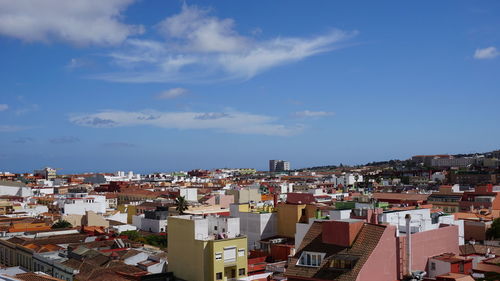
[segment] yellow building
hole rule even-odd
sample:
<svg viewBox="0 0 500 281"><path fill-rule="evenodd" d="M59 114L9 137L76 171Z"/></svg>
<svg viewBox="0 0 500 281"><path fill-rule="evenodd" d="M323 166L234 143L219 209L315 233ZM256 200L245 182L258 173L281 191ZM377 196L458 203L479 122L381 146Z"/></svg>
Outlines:
<svg viewBox="0 0 500 281"><path fill-rule="evenodd" d="M195 281L207 281L234 280L247 276L247 237L240 235L239 218L215 217L208 217L206 218L187 215L181 216L172 216L168 217L168 241L169 271L172 271L176 277L184 280Z"/></svg>
<svg viewBox="0 0 500 281"><path fill-rule="evenodd" d="M317 207L315 205L301 204L293 204L286 203L282 204L278 204L276 209L278 213L278 235L291 238L295 238L296 229L296 225L298 222L307 223L309 218L312 218L316 216Z"/></svg>
<svg viewBox="0 0 500 281"><path fill-rule="evenodd" d="M135 205L129 204L121 204L117 206L117 210L121 212L122 213L127 213L127 222L128 224L132 224L132 220L133 216L137 215L137 209Z"/></svg>
<svg viewBox="0 0 500 281"><path fill-rule="evenodd" d="M233 195L234 197L234 203L243 203L256 202L260 202L261 200L261 194L259 193L259 189L254 187L246 187L244 188L238 189L234 189L226 190L226 194L229 195Z"/></svg>

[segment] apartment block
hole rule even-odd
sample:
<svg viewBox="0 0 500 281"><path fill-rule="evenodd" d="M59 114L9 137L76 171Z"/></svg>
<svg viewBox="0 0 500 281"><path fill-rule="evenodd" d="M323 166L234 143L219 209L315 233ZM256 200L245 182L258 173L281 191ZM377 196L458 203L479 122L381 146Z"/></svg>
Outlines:
<svg viewBox="0 0 500 281"><path fill-rule="evenodd" d="M240 223L239 218L215 217L206 217L206 218L188 215L181 216L172 216L168 217L168 226L169 238L168 253L171 258L169 258L169 271L173 272L175 276L184 280L199 281L235 280L247 276L247 237L240 234Z"/></svg>

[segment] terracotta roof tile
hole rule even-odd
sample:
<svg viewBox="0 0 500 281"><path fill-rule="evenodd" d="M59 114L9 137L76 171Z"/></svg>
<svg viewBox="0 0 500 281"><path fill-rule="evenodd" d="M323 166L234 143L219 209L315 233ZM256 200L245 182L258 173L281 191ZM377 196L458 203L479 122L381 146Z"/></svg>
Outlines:
<svg viewBox="0 0 500 281"><path fill-rule="evenodd" d="M377 245L386 227L382 225L364 224L351 247L344 247L336 245L324 243L322 241L322 222L318 221L313 223L310 229L306 234L295 256L290 259L286 275L291 277L308 278L330 280L341 280L343 281L356 280L358 274L364 264ZM303 251L307 251L325 253L325 257L319 267L307 267L296 265ZM340 255L352 257L358 260L352 269L347 271L337 271L329 269L330 263L335 255Z"/></svg>

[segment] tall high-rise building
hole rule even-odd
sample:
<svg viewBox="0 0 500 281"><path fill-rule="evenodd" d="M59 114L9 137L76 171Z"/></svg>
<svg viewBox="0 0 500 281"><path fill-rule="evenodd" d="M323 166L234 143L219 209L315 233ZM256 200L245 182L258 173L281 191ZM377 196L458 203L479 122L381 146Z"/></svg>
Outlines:
<svg viewBox="0 0 500 281"><path fill-rule="evenodd" d="M40 170L35 170L34 172L35 176L40 176L47 180L52 180L56 178L56 169L51 168L49 167L45 167L44 169Z"/></svg>
<svg viewBox="0 0 500 281"><path fill-rule="evenodd" d="M289 161L279 160L270 160L269 163L269 171L272 172L281 172L290 170L290 163Z"/></svg>

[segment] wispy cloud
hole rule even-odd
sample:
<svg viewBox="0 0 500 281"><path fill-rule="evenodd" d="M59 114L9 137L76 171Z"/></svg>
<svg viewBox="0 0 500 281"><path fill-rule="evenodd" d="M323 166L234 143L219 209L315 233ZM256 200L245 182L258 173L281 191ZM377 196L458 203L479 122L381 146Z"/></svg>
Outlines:
<svg viewBox="0 0 500 281"><path fill-rule="evenodd" d="M61 137L55 138L48 140L53 144L70 144L80 142L80 140L78 137L72 136L63 136Z"/></svg>
<svg viewBox="0 0 500 281"><path fill-rule="evenodd" d="M20 137L15 139L14 138L13 143L21 144L32 143L35 141L33 138L29 137Z"/></svg>
<svg viewBox="0 0 500 281"><path fill-rule="evenodd" d="M0 125L0 132L14 132L26 130L31 128L29 127L13 125Z"/></svg>
<svg viewBox="0 0 500 281"><path fill-rule="evenodd" d="M142 33L144 30L142 26L121 23L122 13L135 0L111 0L107 1L97 0L47 0L43 1L33 0L17 0L15 1L0 1L0 34L31 42L37 41L44 42L49 42L54 40L67 42L77 45L113 45L121 43L129 36Z"/></svg>
<svg viewBox="0 0 500 281"><path fill-rule="evenodd" d="M304 118L312 117L313 118L326 117L335 115L334 114L334 112L322 111L317 111L303 110L305 111L300 111L296 112L293 114L295 117Z"/></svg>
<svg viewBox="0 0 500 281"><path fill-rule="evenodd" d="M301 132L303 128L300 124L289 126L277 123L277 118L269 116L234 111L228 112L169 112L147 111L136 112L120 111L104 111L99 113L75 115L70 117L70 121L77 125L98 128L107 128L133 126L150 126L169 129L198 129L213 130L238 134L251 134L275 136L290 136Z"/></svg>
<svg viewBox="0 0 500 281"><path fill-rule="evenodd" d="M93 63L89 60L84 58L71 58L67 65L64 67L68 70L73 70L91 65Z"/></svg>
<svg viewBox="0 0 500 281"><path fill-rule="evenodd" d="M120 67L116 72L105 73L92 76L93 78L116 82L142 83L147 82L208 82L232 79L249 79L269 69L286 64L299 61L314 55L334 50L342 47L341 43L355 36L357 31L349 32L335 29L320 35L309 37L279 37L258 40L255 36L245 36L238 33L235 29L235 23L233 19L221 19L211 15L210 11L193 6L183 5L181 12L165 19L157 25L157 31L164 36L164 40L152 40L130 39L125 42L125 47L114 51L109 54L113 64Z"/></svg>
<svg viewBox="0 0 500 281"><path fill-rule="evenodd" d="M157 97L161 99L171 99L179 97L184 95L188 93L188 90L183 88L173 88L168 90L167 90L159 94Z"/></svg>
<svg viewBox="0 0 500 281"><path fill-rule="evenodd" d="M39 109L39 105L37 104L28 104L21 107L16 110L15 109L15 114L18 115L22 115L26 114L30 112L37 111Z"/></svg>
<svg viewBox="0 0 500 281"><path fill-rule="evenodd" d="M39 110L40 106L37 104L33 104L28 101L24 96L18 96L17 99L20 105L15 111L15 114L18 115L23 115L28 113L31 112Z"/></svg>
<svg viewBox="0 0 500 281"><path fill-rule="evenodd" d="M492 46L490 47L489 47L481 49L479 48L475 50L474 57L476 59L493 59L499 56L500 56L500 52L496 49L497 48Z"/></svg>
<svg viewBox="0 0 500 281"><path fill-rule="evenodd" d="M4 111L8 109L10 107L6 104L0 104L0 111Z"/></svg>

